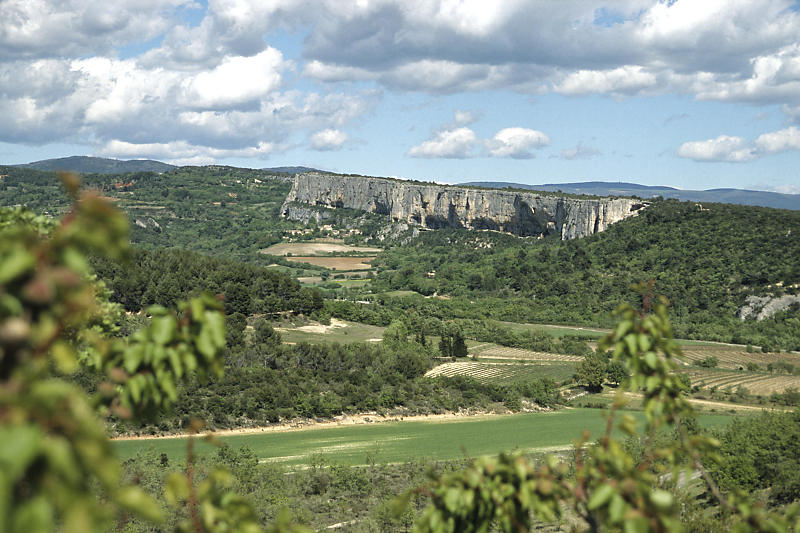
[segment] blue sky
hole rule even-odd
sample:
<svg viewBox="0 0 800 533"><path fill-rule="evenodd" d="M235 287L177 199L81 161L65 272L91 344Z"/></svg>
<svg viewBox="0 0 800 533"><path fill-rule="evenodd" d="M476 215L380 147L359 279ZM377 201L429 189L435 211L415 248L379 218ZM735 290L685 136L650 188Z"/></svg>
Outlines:
<svg viewBox="0 0 800 533"><path fill-rule="evenodd" d="M6 121L0 132L0 163L18 163L77 154L129 159L149 158L181 164L219 163L250 167L305 165L336 171L450 182L498 180L535 184L594 180L623 181L688 188L737 187L800 193L800 3L787 0L632 0L564 2L560 0L439 0L209 0L122 0L105 5L87 0L5 0L0 3L0 110Z"/></svg>

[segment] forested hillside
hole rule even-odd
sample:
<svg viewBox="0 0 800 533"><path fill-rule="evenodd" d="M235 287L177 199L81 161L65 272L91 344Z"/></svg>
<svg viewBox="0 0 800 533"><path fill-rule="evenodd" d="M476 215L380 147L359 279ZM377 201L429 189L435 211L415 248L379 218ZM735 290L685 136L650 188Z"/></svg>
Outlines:
<svg viewBox="0 0 800 533"><path fill-rule="evenodd" d="M613 225L599 235L571 241L521 239L497 233L442 230L423 232L420 237L389 249L372 262L379 274L370 286L357 293L331 293L331 297L373 302L368 306L329 301L329 311L339 317L384 325L414 309L421 317L449 320L455 318L494 318L508 321L608 325L613 308L632 297L631 284L653 278L656 291L673 301L672 317L680 336L753 344L769 349L796 349L800 340L800 313L796 306L768 320L742 322L735 316L748 295L797 294L800 281L800 212L723 204L703 204L667 200L656 201L639 216ZM278 263L294 274L309 268L259 253L269 245L280 242L303 225L280 218L279 209L289 189L288 175L256 170L214 166L181 168L167 173L136 173L114 176L96 174L84 176L84 185L98 188L126 212L131 223L133 244L142 249L175 248L261 265ZM196 275L184 277L173 270L163 271L158 263L191 265L175 256L155 256L128 272L102 273L115 279L116 297L131 309L155 301L171 301L188 290ZM37 212L58 214L68 203L53 173L3 166L0 191L4 205L24 204ZM359 222L361 240L380 231L381 221L374 215ZM394 290L413 290L425 296L437 295L448 299L386 298L380 295ZM264 304L255 287L247 284L250 310L277 309L274 303ZM333 226L350 226L360 213L334 209ZM222 292L224 282L203 280L203 287ZM203 258L189 260L204 265Z"/></svg>
<svg viewBox="0 0 800 533"><path fill-rule="evenodd" d="M89 174L82 176L83 186L99 189L127 214L131 223L131 242L138 247L150 248L163 247L188 249L208 254L268 265L269 259L259 254L259 250L280 241L284 229L298 227L297 223L285 221L277 213L290 187L287 175L273 172L217 166L203 167L182 167L166 173L142 172L115 175ZM37 212L60 214L70 203L54 172L45 172L19 167L0 167L0 206L24 205Z"/></svg>
<svg viewBox="0 0 800 533"><path fill-rule="evenodd" d="M85 156L73 156L64 158L48 159L24 164L19 166L38 170L55 171L68 171L82 173L119 174L129 172L140 172L144 171L163 172L174 170L176 166L153 160L136 159L132 160L123 160Z"/></svg>
<svg viewBox="0 0 800 533"><path fill-rule="evenodd" d="M751 294L780 295L787 291L796 293L800 275L800 212L720 204L704 205L668 200L656 202L639 216L613 225L601 234L573 241L523 240L498 234L445 230L423 233L417 241L387 250L375 260L380 272L373 286L385 290L410 289L426 295L437 294L455 298L438 304L449 308L464 307L463 316L490 316L507 320L524 321L608 324L611 311L621 302L631 299L631 284L653 278L656 291L673 301L672 315L680 334L729 341L774 341L785 348L798 348L800 317L797 307L760 323L741 323L736 317L737 310ZM477 298L483 301L478 310L469 309Z"/></svg>
<svg viewBox="0 0 800 533"><path fill-rule="evenodd" d="M224 295L227 313L258 314L275 314L280 312L309 313L322 308L323 298L319 290L301 286L297 281L280 272L246 263L221 259L182 250L159 249L154 251L135 250L130 260L121 263L99 258L94 259L93 265L98 276L103 279L112 291L112 300L121 303L126 310L135 312L154 304L173 308L178 301L205 292Z"/></svg>

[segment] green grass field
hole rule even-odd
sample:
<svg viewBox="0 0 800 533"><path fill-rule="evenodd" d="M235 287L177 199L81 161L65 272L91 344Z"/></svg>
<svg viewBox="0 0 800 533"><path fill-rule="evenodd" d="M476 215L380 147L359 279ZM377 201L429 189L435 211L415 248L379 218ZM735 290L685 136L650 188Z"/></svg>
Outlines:
<svg viewBox="0 0 800 533"><path fill-rule="evenodd" d="M402 298L412 296L418 296L422 297L421 293L411 290L396 290L394 291L389 291L381 293L384 296L392 298Z"/></svg>
<svg viewBox="0 0 800 533"><path fill-rule="evenodd" d="M334 461L349 464L367 464L367 454L375 454L379 462L402 462L412 459L450 460L464 457L465 453L473 457L517 449L529 451L566 448L587 428L596 439L605 429L604 411L594 409L572 409L545 413L533 413L480 417L469 417L436 421L407 421L333 427L293 431L227 436L219 439L234 447L249 446L261 460L293 465L308 463L310 458L321 456ZM185 456L186 438L119 441L113 443L118 455L124 459L134 456L137 452L151 448L158 453L165 453L174 460ZM732 417L726 415L703 415L698 418L703 426L717 426L726 424ZM213 452L213 446L199 441L197 448L199 454ZM633 412L633 416L643 420L643 413Z"/></svg>

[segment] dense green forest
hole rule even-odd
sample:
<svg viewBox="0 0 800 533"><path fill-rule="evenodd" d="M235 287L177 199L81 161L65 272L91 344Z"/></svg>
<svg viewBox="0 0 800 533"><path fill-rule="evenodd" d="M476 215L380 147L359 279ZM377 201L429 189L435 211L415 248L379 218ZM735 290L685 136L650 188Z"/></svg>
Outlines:
<svg viewBox="0 0 800 533"><path fill-rule="evenodd" d="M94 259L93 264L96 272L112 291L111 299L122 304L127 311L137 312L153 304L174 308L176 302L204 291L223 295L227 313L272 315L282 312L309 314L322 308L324 298L318 289L300 286L299 282L276 270L236 261L232 261L176 249L159 249L152 251L138 249L134 251L128 260L122 262L99 258Z"/></svg>
<svg viewBox="0 0 800 533"><path fill-rule="evenodd" d="M433 366L438 353L432 346L423 346L406 338L393 338L379 344L357 344L281 345L280 336L264 321L256 325L252 341L229 346L225 376L221 379L202 383L193 379L181 388L173 411L161 413L157 425L148 427L126 424L119 427L118 431L173 432L185 430L191 418L201 418L212 428L256 427L300 417L313 418L329 418L343 413L378 412L398 412L408 414L435 413L473 408L483 410L495 408L519 410L523 400L543 406L553 406L560 400L556 382L547 378L536 379L501 385L481 382L465 377L423 379L423 374Z"/></svg>
<svg viewBox="0 0 800 533"><path fill-rule="evenodd" d="M680 336L775 346L785 349L800 349L800 310L796 307L769 320L740 322L735 314L749 294L783 294L787 287L800 283L800 212L720 204L699 205L669 200L655 202L637 217L617 223L598 235L569 241L520 239L505 235L452 230L426 231L416 241L384 251L376 260L379 273L373 285L376 291L402 289L449 296L452 300L431 302L412 298L378 301L382 306L423 309L424 314L503 319L517 321L608 325L613 308L632 297L631 284L653 278L656 291L673 301L672 318ZM378 309L361 311L366 315L378 313Z"/></svg>
<svg viewBox="0 0 800 533"><path fill-rule="evenodd" d="M286 175L256 170L217 166L203 167L182 167L166 173L141 172L118 175L88 174L81 177L84 186L98 189L110 197L128 216L131 223L131 242L138 247L153 249L158 247L181 248L212 255L267 265L270 259L258 253L261 249L280 241L285 229L297 227L296 223L285 221L277 213L291 186ZM24 205L37 212L59 214L70 204L55 173L16 167L0 167L0 174L7 174L0 182L0 196L4 206Z"/></svg>
<svg viewBox="0 0 800 533"><path fill-rule="evenodd" d="M497 233L450 230L425 231L405 244L390 247L373 262L379 274L365 290L330 288L325 314L385 326L395 319L419 314L428 334L438 334L442 320L471 319L609 326L612 309L632 297L631 284L653 278L656 291L673 302L671 317L679 336L756 345L767 350L800 348L800 310L797 305L764 321L740 321L736 315L748 295L778 295L795 290L800 280L800 212L723 204L700 204L668 200L655 202L638 216L615 224L599 235L570 241L525 239ZM282 240L287 230L301 226L279 216L278 210L289 188L286 175L254 170L214 166L181 168L161 174L146 172L115 176L91 174L82 178L86 186L99 188L129 215L133 243L141 249L178 248L258 265L278 264L289 274L319 275L321 267L304 266L258 252L267 246ZM198 279L199 269L155 250L156 256L172 265L187 267L189 275L162 270L157 261L130 264L130 272L100 267L104 276L111 276L117 297L131 310L153 302L172 302ZM4 205L24 204L37 212L58 213L68 203L53 173L4 166L0 189ZM334 209L334 225L357 225L366 231L361 237L366 240L381 231L380 217ZM297 306L266 302L255 283L244 283L251 304L238 307L257 313ZM431 298L382 296L392 290L410 290ZM202 285L216 292L225 292L218 275ZM196 256L195 261L207 265L207 261Z"/></svg>

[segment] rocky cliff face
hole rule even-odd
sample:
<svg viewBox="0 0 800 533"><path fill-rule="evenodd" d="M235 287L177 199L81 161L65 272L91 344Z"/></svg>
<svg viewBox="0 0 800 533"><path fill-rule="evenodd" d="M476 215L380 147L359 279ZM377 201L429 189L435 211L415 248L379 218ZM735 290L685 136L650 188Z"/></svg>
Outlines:
<svg viewBox="0 0 800 533"><path fill-rule="evenodd" d="M612 224L633 215L646 206L646 202L622 198L583 199L546 195L537 193L457 187L368 177L338 175L316 172L297 174L283 207L284 216L291 214L291 204L299 203L331 208L348 208L373 212L389 216L394 221L401 221L433 229L448 227L496 230L522 236L559 235L563 240L586 236L602 231Z"/></svg>

